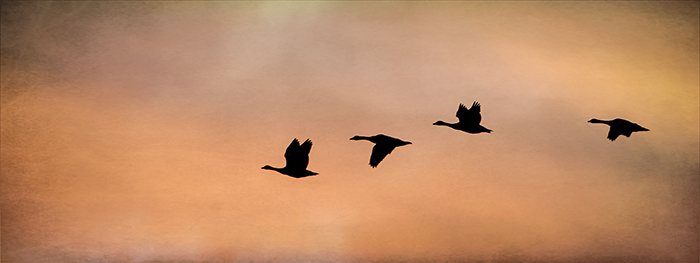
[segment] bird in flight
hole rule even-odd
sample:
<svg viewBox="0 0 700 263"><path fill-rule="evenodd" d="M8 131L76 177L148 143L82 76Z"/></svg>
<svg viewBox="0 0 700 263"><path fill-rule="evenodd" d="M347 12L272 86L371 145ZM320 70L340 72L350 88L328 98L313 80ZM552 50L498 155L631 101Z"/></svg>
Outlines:
<svg viewBox="0 0 700 263"><path fill-rule="evenodd" d="M493 131L481 125L480 124L482 118L480 113L481 105L477 102L475 100L472 106L469 110L464 104L460 104L456 116L460 120L456 123L446 123L442 121L437 121L432 125L447 126L453 128L453 129L463 131L469 133L476 134L485 132L490 133Z"/></svg>
<svg viewBox="0 0 700 263"><path fill-rule="evenodd" d="M413 143L407 141L403 141L399 139L388 136L381 134L369 137L365 136L361 136L357 135L349 139L352 140L367 140L371 142L376 143L372 150L369 164L374 168L378 166L381 161L397 147Z"/></svg>
<svg viewBox="0 0 700 263"><path fill-rule="evenodd" d="M635 123L622 119L618 118L613 120L601 120L593 118L587 122L592 123L603 123L609 125L610 129L607 138L613 142L619 135L623 135L629 138L633 131L634 132L645 131L649 131L648 129L641 126Z"/></svg>
<svg viewBox="0 0 700 263"><path fill-rule="evenodd" d="M287 148L284 156L286 160L286 165L282 168L276 168L269 165L266 165L260 169L273 170L286 175L296 178L301 178L315 175L319 174L305 169L308 167L309 159L309 155L312 145L312 143L308 138L304 143L300 145L299 141L295 138L290 144Z"/></svg>

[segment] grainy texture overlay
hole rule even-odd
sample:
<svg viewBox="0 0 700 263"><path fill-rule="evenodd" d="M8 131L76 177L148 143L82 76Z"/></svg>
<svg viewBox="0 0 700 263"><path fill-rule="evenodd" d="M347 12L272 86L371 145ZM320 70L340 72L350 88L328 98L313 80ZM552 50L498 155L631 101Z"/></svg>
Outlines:
<svg viewBox="0 0 700 263"><path fill-rule="evenodd" d="M698 2L602 1L462 1L456 2L288 1L258 2L195 1L1 1L1 256L3 262L438 262L698 262L698 232L700 136ZM313 141L308 169L320 175L298 179L261 169L263 165L284 166L284 150L294 138ZM470 134L431 124L439 120L454 122L459 103L471 106L473 101L481 103L482 124L493 133ZM372 143L348 140L355 135L369 136L381 133L413 142L394 151L375 169L368 165ZM607 119L624 118L651 130L608 141L606 125L586 123L592 118Z"/></svg>

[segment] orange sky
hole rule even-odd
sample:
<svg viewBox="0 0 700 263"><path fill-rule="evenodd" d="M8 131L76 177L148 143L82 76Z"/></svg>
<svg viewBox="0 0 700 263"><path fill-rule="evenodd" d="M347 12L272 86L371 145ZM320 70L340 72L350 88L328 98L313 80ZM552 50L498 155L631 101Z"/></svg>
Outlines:
<svg viewBox="0 0 700 263"><path fill-rule="evenodd" d="M166 261L209 262L358 262L415 260L485 262L698 261L698 207L700 160L699 2L548 1L448 2L287 2L2 2L1 133L2 262L85 261L132 262ZM295 138L313 140L309 168L320 175L299 180L259 168L265 165L284 166L284 149ZM468 134L430 124L438 120L452 122L459 103L470 104L475 101L482 103L482 125L493 130L493 134ZM381 132L414 143L397 149L374 170L368 164L372 143L348 140L354 135L373 135ZM606 126L586 123L590 118L611 119L625 118L652 130L609 142Z"/></svg>

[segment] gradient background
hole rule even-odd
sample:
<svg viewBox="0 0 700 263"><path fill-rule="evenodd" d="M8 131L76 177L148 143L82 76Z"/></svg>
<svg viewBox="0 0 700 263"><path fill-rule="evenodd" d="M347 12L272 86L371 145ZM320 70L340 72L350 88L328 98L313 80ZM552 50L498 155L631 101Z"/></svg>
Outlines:
<svg viewBox="0 0 700 263"><path fill-rule="evenodd" d="M2 2L1 135L2 262L92 261L97 262L199 261L282 262L458 261L479 262L541 261L546 262L698 262L700 155L699 2L571 2L567 1L515 2L215 2ZM283 152L293 138L314 140L309 168L321 175L297 180L259 167L284 165ZM473 135L430 124L440 119L452 123L459 103L471 104L475 100L482 103L483 125L494 133ZM368 164L372 143L349 141L350 136L383 133L414 143L394 151L374 170ZM608 127L585 122L592 118L609 119L625 118L652 130L612 142L606 139Z"/></svg>

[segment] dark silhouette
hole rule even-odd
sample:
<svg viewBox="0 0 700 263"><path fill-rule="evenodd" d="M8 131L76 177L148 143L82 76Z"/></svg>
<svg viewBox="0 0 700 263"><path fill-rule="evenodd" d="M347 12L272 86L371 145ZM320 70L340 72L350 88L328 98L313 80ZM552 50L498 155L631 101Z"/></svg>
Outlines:
<svg viewBox="0 0 700 263"><path fill-rule="evenodd" d="M480 104L475 101L470 109L468 109L462 104L460 104L456 116L460 121L456 123L446 123L442 121L438 121L432 124L434 125L447 126L457 130L463 131L469 133L476 134L484 132L489 133L493 131L489 129L480 125L481 118L480 109Z"/></svg>
<svg viewBox="0 0 700 263"><path fill-rule="evenodd" d="M649 130L635 123L622 119L618 118L613 120L601 120L593 118L587 122L592 123L604 123L610 126L610 129L607 138L613 142L619 135L623 135L629 138L632 132L645 131L649 131Z"/></svg>
<svg viewBox="0 0 700 263"><path fill-rule="evenodd" d="M262 169L273 170L286 175L296 178L300 178L319 174L305 169L308 167L309 159L309 154L311 149L312 143L308 138L304 143L300 145L298 140L295 138L287 148L284 155L286 160L286 166L282 168L276 168L269 165L265 165Z"/></svg>
<svg viewBox="0 0 700 263"><path fill-rule="evenodd" d="M382 134L380 134L370 137L357 135L349 139L352 140L367 140L371 142L376 143L372 150L369 164L375 169L381 161L397 147L402 146L409 144L413 144L411 142L403 141L399 139L387 136Z"/></svg>

